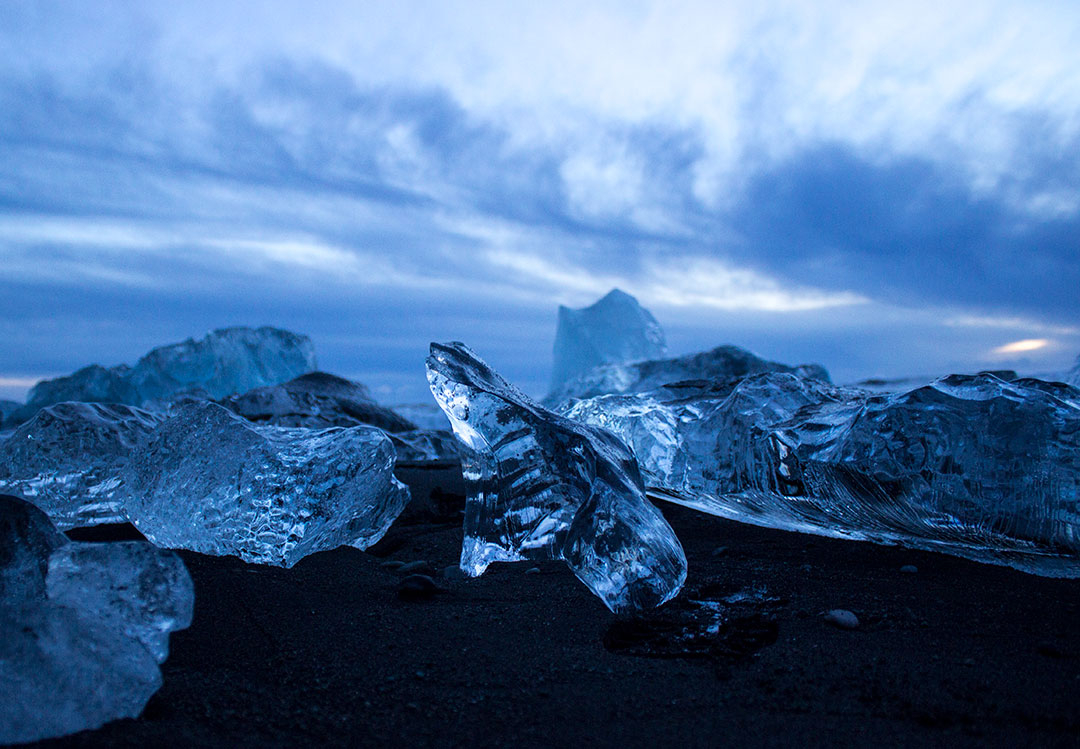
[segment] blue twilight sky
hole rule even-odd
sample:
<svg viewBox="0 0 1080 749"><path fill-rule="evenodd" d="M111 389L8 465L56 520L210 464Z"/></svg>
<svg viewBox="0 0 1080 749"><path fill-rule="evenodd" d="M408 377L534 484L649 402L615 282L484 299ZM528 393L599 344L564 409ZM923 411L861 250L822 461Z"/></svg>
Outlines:
<svg viewBox="0 0 1080 749"><path fill-rule="evenodd" d="M549 377L557 303L583 306L616 285L636 295L665 326L673 354L734 342L781 361L821 361L839 380L1012 366L1028 373L1061 370L1080 352L1080 6L1073 2L486 2L147 2L0 0L0 396L21 398L36 379L88 364L132 362L148 348L229 324L275 324L312 335L324 369L365 381L388 403L425 399L423 360L429 340L463 339L523 388L540 394Z"/></svg>

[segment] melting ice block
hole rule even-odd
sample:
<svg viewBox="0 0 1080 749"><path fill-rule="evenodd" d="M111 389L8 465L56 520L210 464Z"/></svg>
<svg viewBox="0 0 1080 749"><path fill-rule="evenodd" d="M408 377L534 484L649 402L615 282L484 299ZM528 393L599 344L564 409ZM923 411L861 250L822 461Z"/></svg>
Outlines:
<svg viewBox="0 0 1080 749"><path fill-rule="evenodd" d="M607 394L631 393L650 391L668 384L684 381L703 380L720 383L733 381L753 374L768 372L788 372L829 382L829 376L825 368L815 364L790 366L762 359L748 351L735 346L720 346L709 351L678 357L618 365L607 365L595 368L553 390L545 399L546 403L558 406L576 398L587 398Z"/></svg>
<svg viewBox="0 0 1080 749"><path fill-rule="evenodd" d="M943 551L980 561L1005 564L1037 574L1080 577L1080 390L1030 379L1007 382L991 374L950 376L909 392L874 395L784 373L753 376L729 387L682 386L633 395L601 397L575 403L566 410L569 417L612 430L632 445L649 484L662 490L662 497L711 513L759 525Z"/></svg>
<svg viewBox="0 0 1080 749"><path fill-rule="evenodd" d="M122 469L140 440L146 437L160 421L160 416L125 405L86 403L60 403L40 410L33 418L16 429L10 438L0 443L0 490L22 496L44 510L59 527L63 528L124 521L122 504L123 496Z"/></svg>
<svg viewBox="0 0 1080 749"><path fill-rule="evenodd" d="M153 349L141 358L134 367L123 365L107 368L92 364L68 376L40 382L31 389L27 404L9 416L7 423L14 424L28 420L41 408L57 403L70 401L118 403L141 406L155 402L166 402L179 395L193 392L209 398L218 399L257 387L283 382L315 369L314 349L310 339L305 336L270 327L251 328L236 327L216 330L197 340L193 339Z"/></svg>
<svg viewBox="0 0 1080 749"><path fill-rule="evenodd" d="M491 562L531 559L561 559L613 612L655 607L676 595L686 578L686 561L681 545L662 515L645 497L639 470L628 448L609 432L570 421L542 408L504 380L462 343L432 344L427 366L430 388L464 446L463 469L468 491L461 567L469 576L481 575Z"/></svg>
<svg viewBox="0 0 1080 749"><path fill-rule="evenodd" d="M393 476L395 452L391 441L381 430L366 426L320 430L254 425L215 403L191 401L175 405L126 465L123 475L127 497L124 507L130 519L146 537L161 547L184 548L209 554L238 556L246 561L290 567L307 554L348 544L363 549L381 538L409 500L409 490Z"/></svg>
<svg viewBox="0 0 1080 749"><path fill-rule="evenodd" d="M0 683L4 687L0 705L0 743L27 742L98 727L111 720L138 716L149 698L162 685L159 665L167 656L168 634L190 625L194 598L192 581L178 556L142 542L91 544L69 542L36 507L18 498L0 495Z"/></svg>
<svg viewBox="0 0 1080 749"><path fill-rule="evenodd" d="M554 350L553 390L568 380L575 378L598 366L662 358L667 352L663 330L650 312L639 304L634 297L618 289L614 289L590 307L576 309L560 306Z"/></svg>

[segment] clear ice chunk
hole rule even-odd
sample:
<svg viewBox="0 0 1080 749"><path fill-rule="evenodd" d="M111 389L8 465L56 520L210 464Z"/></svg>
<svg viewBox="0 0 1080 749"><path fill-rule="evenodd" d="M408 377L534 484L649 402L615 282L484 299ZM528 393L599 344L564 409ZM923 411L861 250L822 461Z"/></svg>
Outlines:
<svg viewBox="0 0 1080 749"><path fill-rule="evenodd" d="M0 679L4 697L0 702L0 743L28 742L99 727L111 720L137 716L162 682L159 666L167 654L168 634L190 624L194 600L193 584L178 556L145 543L85 544L70 542L56 530L44 513L22 499L0 495Z"/></svg>
<svg viewBox="0 0 1080 749"><path fill-rule="evenodd" d="M363 426L317 430L254 425L217 404L193 401L177 404L128 461L123 474L127 498L124 506L128 517L150 541L165 548L183 548L214 555L236 555L245 561L289 567L308 554L345 545L365 548L380 539L410 499L408 489L394 477L395 449L389 438L378 428Z"/></svg>
<svg viewBox="0 0 1080 749"><path fill-rule="evenodd" d="M707 351L685 356L626 364L600 366L564 383L545 398L545 403L560 407L577 398L588 398L608 394L633 393L651 391L669 384L686 381L730 382L750 375L768 372L785 372L830 382L829 373L818 364L791 366L763 359L739 347L727 345Z"/></svg>
<svg viewBox="0 0 1080 749"><path fill-rule="evenodd" d="M766 374L745 379L734 386L682 386L633 395L599 397L570 405L566 416L611 430L631 444L654 495L724 517L765 526L935 550L1050 576L1080 577L1080 392L1069 386L1029 379L1006 382L990 373L954 375L904 393L874 394L786 374Z"/></svg>
<svg viewBox="0 0 1080 749"><path fill-rule="evenodd" d="M316 369L314 347L308 337L272 327L249 328L233 327L213 331L201 339L193 339L153 349L141 358L134 367L123 365L108 368L97 365L85 367L68 376L41 381L31 389L27 403L8 417L4 424L13 425L26 421L42 408L56 403L72 401L119 403L138 406L167 401L190 392L211 399L219 399L257 387L281 383Z"/></svg>
<svg viewBox="0 0 1080 749"><path fill-rule="evenodd" d="M428 378L433 394L453 425L455 435L463 444L463 471L468 493L464 525L464 537L460 567L469 576L480 576L493 561L563 559L576 576L612 610L618 612L655 607L675 596L685 581L686 561L680 542L660 512L646 498L639 470L629 449L609 432L570 421L539 406L497 374L462 343L432 344L427 364Z"/></svg>
<svg viewBox="0 0 1080 749"><path fill-rule="evenodd" d="M575 309L560 305L554 351L554 366L552 380L552 389L599 366L662 358L668 353L663 329L650 312L639 304L634 297L618 289L614 289L590 307Z"/></svg>
<svg viewBox="0 0 1080 749"><path fill-rule="evenodd" d="M16 429L10 438L0 443L0 490L21 496L43 509L60 528L124 521L121 471L138 442L149 434L160 421L160 416L126 405L87 403L60 403L42 409L33 418Z"/></svg>

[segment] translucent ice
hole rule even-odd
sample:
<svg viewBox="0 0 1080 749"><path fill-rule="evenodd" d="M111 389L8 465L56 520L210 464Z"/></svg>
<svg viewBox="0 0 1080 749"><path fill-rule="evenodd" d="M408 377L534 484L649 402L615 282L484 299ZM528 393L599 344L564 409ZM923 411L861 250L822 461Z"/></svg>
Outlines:
<svg viewBox="0 0 1080 749"><path fill-rule="evenodd" d="M686 562L680 543L659 511L646 500L638 468L628 448L608 432L570 421L542 408L495 373L462 343L432 344L427 364L430 388L464 446L463 469L468 491L461 567L469 576L481 575L491 562L530 559L561 559L613 612L657 606L675 596L685 580Z"/></svg>
<svg viewBox="0 0 1080 749"><path fill-rule="evenodd" d="M556 405L564 404L574 398L586 398L607 394L646 392L677 381L706 380L714 382L725 382L764 372L785 372L794 373L828 382L830 377L824 368L817 364L802 365L794 367L762 359L748 351L734 346L720 346L709 351L679 357L619 365L608 365L595 368L553 390L544 401L549 404Z"/></svg>
<svg viewBox="0 0 1080 749"><path fill-rule="evenodd" d="M160 420L160 416L130 406L88 403L61 403L42 409L29 421L17 428L10 438L0 443L0 490L22 496L44 510L57 525L62 528L123 521L121 471L139 440L149 434Z"/></svg>
<svg viewBox="0 0 1080 749"><path fill-rule="evenodd" d="M614 289L590 307L576 309L560 306L554 352L553 390L568 380L575 378L598 366L661 358L666 355L666 344L663 330L650 312L640 305L634 297L618 289Z"/></svg>
<svg viewBox="0 0 1080 749"><path fill-rule="evenodd" d="M185 627L191 622L194 594L191 580L178 556L141 542L86 544L68 542L39 509L15 497L0 496L0 679L4 697L0 702L0 744L32 741L98 727L114 719L138 716L149 698L162 685L159 664L166 658L169 633Z"/></svg>
<svg viewBox="0 0 1080 749"><path fill-rule="evenodd" d="M154 349L142 357L131 371L130 380L141 401L168 398L179 393L200 389L216 399L264 385L280 383L315 369L314 347L308 337L272 327L251 328L236 327L216 330L197 340L189 339L180 343Z"/></svg>
<svg viewBox="0 0 1080 749"><path fill-rule="evenodd" d="M393 476L395 453L391 440L379 429L366 426L320 430L254 425L217 404L193 401L177 404L132 457L122 474L127 488L126 514L146 537L161 547L189 549L215 555L235 555L247 561L290 567L305 555L347 544L363 549L380 538L409 501L408 489Z"/></svg>
<svg viewBox="0 0 1080 749"><path fill-rule="evenodd" d="M950 376L909 392L873 395L787 374L770 374L747 378L733 387L683 386L634 395L600 397L571 405L567 416L612 430L632 445L648 481L670 499L711 513L766 526L938 550L1047 575L1080 577L1080 391L1063 385L1023 379L1011 382L986 374Z"/></svg>
<svg viewBox="0 0 1080 749"><path fill-rule="evenodd" d="M253 328L236 327L216 330L197 340L193 339L153 349L141 358L133 368L123 365L107 368L92 364L68 376L40 382L31 389L27 404L10 416L7 423L21 423L32 417L39 409L56 403L71 401L120 403L139 406L156 401L167 401L180 394L196 392L205 397L217 399L257 387L283 382L315 369L314 348L308 337L270 327Z"/></svg>
<svg viewBox="0 0 1080 749"><path fill-rule="evenodd" d="M415 425L388 408L378 405L364 385L323 372L311 372L279 385L264 386L224 399L222 405L253 422L292 427L327 428L333 426L345 427L369 424L389 432L402 432L416 429Z"/></svg>

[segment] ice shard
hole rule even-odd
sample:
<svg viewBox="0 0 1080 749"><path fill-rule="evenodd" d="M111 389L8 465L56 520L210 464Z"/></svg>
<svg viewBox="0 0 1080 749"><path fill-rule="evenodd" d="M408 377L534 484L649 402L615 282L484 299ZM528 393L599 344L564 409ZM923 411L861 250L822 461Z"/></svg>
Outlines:
<svg viewBox="0 0 1080 749"><path fill-rule="evenodd" d="M629 449L609 432L570 421L540 407L497 374L462 343L432 344L427 364L428 378L435 399L446 413L463 448L463 471L468 489L461 568L469 576L480 576L493 561L564 559L575 575L614 612L655 607L676 595L686 578L686 561L682 547L661 513L646 498L639 470Z"/></svg>
<svg viewBox="0 0 1080 749"><path fill-rule="evenodd" d="M155 402L166 402L184 393L196 393L204 397L218 399L257 387L280 383L316 369L314 349L309 337L270 327L251 328L235 327L216 330L197 340L193 339L153 349L141 358L134 367L123 365L108 368L97 365L85 367L68 376L43 381L31 388L27 404L10 415L5 423L13 425L26 421L42 408L56 403L72 401L118 403L141 406Z"/></svg>
<svg viewBox="0 0 1080 749"><path fill-rule="evenodd" d="M598 366L663 358L667 353L665 337L662 328L650 312L639 304L634 297L618 289L614 289L590 307L575 309L560 305L554 351L554 366L551 390L557 389L562 383L579 376Z"/></svg>
<svg viewBox="0 0 1080 749"><path fill-rule="evenodd" d="M769 374L746 378L733 387L691 383L642 394L600 397L573 404L566 410L569 417L611 430L632 445L654 494L714 514L766 526L936 550L1045 575L1080 577L1080 391L1064 385L1023 378L1011 383L987 373L976 375L953 375L904 393L872 394L787 374Z"/></svg>
<svg viewBox="0 0 1080 749"><path fill-rule="evenodd" d="M0 743L28 742L99 727L111 720L137 716L162 682L159 665L167 655L169 633L189 626L194 602L193 584L179 557L142 542L91 544L69 542L36 507L16 497L0 496L0 680L4 694L0 704Z"/></svg>
<svg viewBox="0 0 1080 749"><path fill-rule="evenodd" d="M608 394L646 392L680 381L704 380L715 382L732 382L750 375L768 372L785 372L830 382L828 373L821 365L811 364L792 366L766 360L738 347L727 345L691 355L626 364L600 366L564 383L545 398L545 403L558 407L576 398L587 398Z"/></svg>
<svg viewBox="0 0 1080 749"><path fill-rule="evenodd" d="M184 548L215 555L235 555L246 561L290 567L307 554L348 544L362 549L380 539L409 500L409 490L394 477L395 448L387 436L377 428L365 426L319 430L254 425L215 403L191 401L175 405L128 462L123 473L127 499L124 506L128 517L150 541L165 548Z"/></svg>
<svg viewBox="0 0 1080 749"><path fill-rule="evenodd" d="M43 509L60 528L124 521L121 472L139 441L148 435L160 421L161 416L125 405L86 403L60 403L42 409L29 421L18 427L8 439L0 443L0 490L21 496Z"/></svg>

